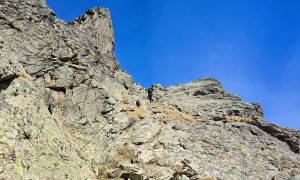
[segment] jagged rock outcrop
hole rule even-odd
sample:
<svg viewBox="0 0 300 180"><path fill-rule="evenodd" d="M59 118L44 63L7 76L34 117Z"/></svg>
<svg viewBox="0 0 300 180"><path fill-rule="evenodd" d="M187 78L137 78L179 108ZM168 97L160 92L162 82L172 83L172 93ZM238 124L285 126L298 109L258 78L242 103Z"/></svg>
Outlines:
<svg viewBox="0 0 300 180"><path fill-rule="evenodd" d="M266 122L263 117L263 110L259 105L242 102L239 96L227 93L216 79L199 79L183 85L164 87L157 84L146 89L133 82L131 76L120 68L114 53L114 38L111 18L107 9L101 8L90 9L83 15L68 23L56 18L54 12L48 8L44 0L0 0L0 179L166 179L220 179L224 180L241 179L300 179L300 132Z"/></svg>

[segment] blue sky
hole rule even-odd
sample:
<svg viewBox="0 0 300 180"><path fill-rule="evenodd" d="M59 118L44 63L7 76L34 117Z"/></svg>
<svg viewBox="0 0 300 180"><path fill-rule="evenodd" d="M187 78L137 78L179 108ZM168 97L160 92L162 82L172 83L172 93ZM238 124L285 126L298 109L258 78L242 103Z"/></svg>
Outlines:
<svg viewBox="0 0 300 180"><path fill-rule="evenodd" d="M121 62L121 67L130 73L135 81L147 87L154 83L159 83L165 86L180 83L185 83L198 78L207 77L213 77L219 80L227 91L240 95L244 101L253 102L259 102L265 110L265 118L269 121L286 126L300 129L300 0L294 0L194 0L58 0L47 0L48 4L56 13L59 18L69 21L84 13L87 9L97 6L106 7L110 9L115 31L117 59Z"/></svg>

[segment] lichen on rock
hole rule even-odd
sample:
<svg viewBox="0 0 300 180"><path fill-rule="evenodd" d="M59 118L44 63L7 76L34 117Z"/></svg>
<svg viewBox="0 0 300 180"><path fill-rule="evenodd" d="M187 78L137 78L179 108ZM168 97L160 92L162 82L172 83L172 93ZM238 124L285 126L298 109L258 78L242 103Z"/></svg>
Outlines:
<svg viewBox="0 0 300 180"><path fill-rule="evenodd" d="M199 79L186 84L164 87L156 83L147 89L134 82L129 74L120 69L114 53L114 37L112 21L108 9L94 8L68 23L56 18L55 14L46 4L44 0L0 0L0 179L135 179L174 179L178 180L193 179L220 179L224 180L241 179L299 179L300 159L300 131L272 124L264 120L262 107L255 103L242 102L239 96L226 92L217 80L210 78Z"/></svg>

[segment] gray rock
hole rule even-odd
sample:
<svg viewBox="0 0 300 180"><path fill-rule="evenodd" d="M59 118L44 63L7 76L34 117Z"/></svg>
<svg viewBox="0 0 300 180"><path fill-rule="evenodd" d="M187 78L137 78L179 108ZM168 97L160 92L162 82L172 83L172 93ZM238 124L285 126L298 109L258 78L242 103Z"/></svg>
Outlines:
<svg viewBox="0 0 300 180"><path fill-rule="evenodd" d="M186 84L180 85L171 86L166 88L152 86L151 89L154 102L155 101L164 103L171 107L174 107L182 111L184 111L195 116L205 116L218 120L222 120L229 116L237 116L247 118L258 118L263 117L263 112L261 107L257 104L253 104L241 102L240 98L236 95L232 95L228 93L223 89L218 81L214 79L199 79ZM219 117L218 119L215 117Z"/></svg>
<svg viewBox="0 0 300 180"><path fill-rule="evenodd" d="M20 1L18 0L6 0L9 2L14 3L18 3Z"/></svg>
<svg viewBox="0 0 300 180"><path fill-rule="evenodd" d="M241 179L278 179L282 178L299 179L300 159L300 131L278 126L267 122L263 118L263 110L258 104L242 102L239 96L227 93L217 80L209 78L196 80L186 84L164 87L156 83L147 89L134 82L128 73L119 69L120 65L115 59L113 26L108 9L94 8L69 23L64 22L56 18L54 12L48 8L44 0L4 0L0 1L0 152L0 179L103 179L107 178L120 179L220 179L224 180Z"/></svg>
<svg viewBox="0 0 300 180"><path fill-rule="evenodd" d="M300 180L300 174L294 176L290 179L293 180Z"/></svg>

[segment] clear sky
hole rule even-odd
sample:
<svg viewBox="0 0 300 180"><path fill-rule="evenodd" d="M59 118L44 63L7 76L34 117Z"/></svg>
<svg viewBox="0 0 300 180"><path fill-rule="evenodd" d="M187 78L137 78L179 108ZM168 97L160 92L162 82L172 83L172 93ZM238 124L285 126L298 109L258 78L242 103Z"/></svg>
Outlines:
<svg viewBox="0 0 300 180"><path fill-rule="evenodd" d="M185 83L198 78L207 77L217 78L230 93L239 94L243 101L258 102L262 105L265 111L265 118L269 121L286 126L300 129L300 0L294 0L47 0L48 4L56 13L59 18L69 21L82 14L89 8L97 6L106 7L110 9L113 20L116 42L116 54L122 68L129 72L133 77L135 81L147 87L154 83L159 83L165 86L180 83Z"/></svg>

